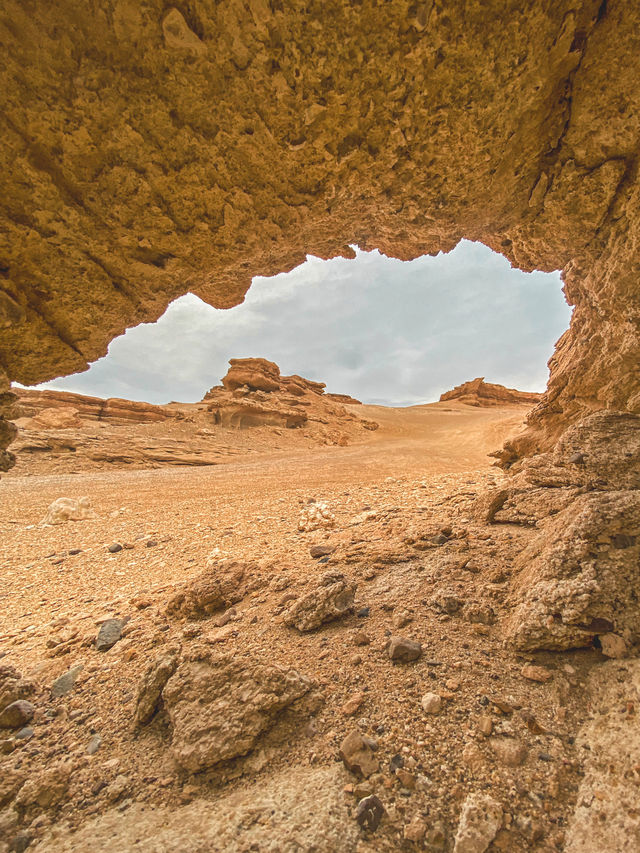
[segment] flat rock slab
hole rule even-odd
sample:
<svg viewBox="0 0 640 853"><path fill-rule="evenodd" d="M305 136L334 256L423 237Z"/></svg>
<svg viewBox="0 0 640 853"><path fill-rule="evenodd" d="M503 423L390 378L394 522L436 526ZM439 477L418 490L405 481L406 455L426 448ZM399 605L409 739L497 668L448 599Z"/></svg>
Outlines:
<svg viewBox="0 0 640 853"><path fill-rule="evenodd" d="M96 649L103 652L107 651L115 645L121 638L122 634L123 620L119 619L107 619L100 627L96 640Z"/></svg>
<svg viewBox="0 0 640 853"><path fill-rule="evenodd" d="M58 677L54 682L51 688L51 698L58 698L70 692L73 688L81 670L83 669L82 665L78 665L73 667Z"/></svg>
<svg viewBox="0 0 640 853"><path fill-rule="evenodd" d="M149 853L200 853L205 850L215 853L245 853L249 850L258 850L262 853L296 853L313 850L317 853L355 853L361 831L349 812L349 804L341 791L348 778L345 770L338 765L328 768L310 769L290 769L215 801L199 800L181 808L156 807L145 803L134 803L124 812L113 809L87 822L76 832L62 824L55 828L41 841L30 848L36 853L93 853L97 850L143 850Z"/></svg>

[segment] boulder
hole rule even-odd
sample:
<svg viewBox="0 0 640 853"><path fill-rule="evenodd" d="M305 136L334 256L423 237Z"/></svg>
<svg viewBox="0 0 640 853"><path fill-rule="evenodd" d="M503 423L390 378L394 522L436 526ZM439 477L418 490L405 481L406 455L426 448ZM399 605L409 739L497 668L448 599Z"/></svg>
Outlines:
<svg viewBox="0 0 640 853"><path fill-rule="evenodd" d="M280 390L281 384L280 371L278 365L263 358L246 358L242 359L230 359L229 363L231 367L222 380L222 384L226 390L233 390L245 385L251 390L269 392Z"/></svg>
<svg viewBox="0 0 640 853"><path fill-rule="evenodd" d="M502 806L488 794L474 793L468 795L463 805L454 843L454 853L484 853L494 839L502 823L503 813Z"/></svg>
<svg viewBox="0 0 640 853"><path fill-rule="evenodd" d="M167 606L167 614L177 615L191 619L202 619L239 601L244 597L247 578L256 573L258 568L256 564L228 559L221 560L215 557L208 559L206 570L196 578L186 582L170 600Z"/></svg>
<svg viewBox="0 0 640 853"><path fill-rule="evenodd" d="M55 525L70 521L74 521L90 519L97 517L87 496L76 499L62 497L55 500L49 507L46 515L42 523L48 525Z"/></svg>

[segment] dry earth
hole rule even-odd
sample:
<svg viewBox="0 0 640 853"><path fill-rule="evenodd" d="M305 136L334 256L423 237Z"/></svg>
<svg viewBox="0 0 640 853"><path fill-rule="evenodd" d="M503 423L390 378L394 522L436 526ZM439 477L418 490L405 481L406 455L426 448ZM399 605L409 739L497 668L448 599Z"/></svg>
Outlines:
<svg viewBox="0 0 640 853"><path fill-rule="evenodd" d="M633 662L607 662L599 649L522 654L503 644L501 627L518 581L513 562L536 534L535 526L485 523L476 513L477 494L507 478L486 455L519 429L528 408L519 404L476 409L454 401L403 409L348 407L381 426L349 446L268 448L265 430L260 451L213 467L20 475L20 467L3 479L0 500L2 558L0 691L14 689L36 708L22 730L4 729L0 805L0 850L85 851L114 847L143 851L358 850L554 851L592 849L573 841L572 819L590 751L582 730L594 707L587 681L613 667L623 683L605 706L626 738L635 719L637 688L629 673ZM95 517L51 526L41 524L50 503L61 496L89 496ZM619 794L597 783L596 799L581 797L581 827L591 818L601 827ZM356 820L358 802L377 795L385 812L374 831ZM121 638L105 651L96 650L97 630L105 623ZM422 644L418 659L405 661L414 648L397 637ZM359 810L376 825L375 807ZM593 818L590 803L603 805Z"/></svg>

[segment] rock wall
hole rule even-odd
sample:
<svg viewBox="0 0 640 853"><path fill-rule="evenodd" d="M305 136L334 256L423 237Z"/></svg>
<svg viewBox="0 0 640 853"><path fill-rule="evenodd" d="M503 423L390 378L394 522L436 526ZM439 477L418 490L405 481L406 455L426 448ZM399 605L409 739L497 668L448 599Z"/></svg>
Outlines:
<svg viewBox="0 0 640 853"><path fill-rule="evenodd" d="M576 310L554 356L548 395L531 417L531 429L516 451L521 454L549 447L567 423L601 407L640 412L637 278L639 229L637 164L640 106L638 31L640 8L627 0L470 0L463 4L434 0L361 1L181 0L172 8L159 0L108 0L98 6L85 0L32 4L5 0L0 16L3 145L0 154L0 366L4 391L10 379L29 384L86 368L126 326L156 319L173 298L189 290L219 308L241 303L252 277L291 269L311 253L325 258L351 254L349 243L404 259L451 249L463 237L484 242L522 269L564 270L566 296ZM12 431L2 428L0 445L7 446Z"/></svg>
<svg viewBox="0 0 640 853"><path fill-rule="evenodd" d="M507 404L534 404L540 402L542 394L534 392L525 392L492 383L485 383L483 376L457 386L453 389L444 393L440 397L440 402L455 400L470 405L478 407L496 406Z"/></svg>

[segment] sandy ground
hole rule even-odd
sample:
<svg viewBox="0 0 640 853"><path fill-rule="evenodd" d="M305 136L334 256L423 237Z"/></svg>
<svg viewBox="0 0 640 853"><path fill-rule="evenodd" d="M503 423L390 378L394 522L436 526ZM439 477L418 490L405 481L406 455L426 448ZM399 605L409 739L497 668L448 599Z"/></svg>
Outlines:
<svg viewBox="0 0 640 853"><path fill-rule="evenodd" d="M531 531L511 525L484 526L473 519L473 501L480 490L504 476L486 456L522 423L527 407L478 409L451 403L399 409L356 407L381 427L353 446L267 452L214 467L102 472L5 478L0 485L1 659L47 686L72 665L84 666L74 693L55 701L45 699L32 738L9 753L12 768L71 758L79 764L67 800L53 816L47 809L24 813L21 825L38 838L54 820L65 818L73 826L119 803L124 812L132 801L173 808L197 798L213 799L257 776L309 765L334 766L340 741L355 725L378 738L381 771L370 786L384 799L387 816L374 837L362 837L358 850L417 849L406 836L408 824L421 820L449 851L463 799L470 789L492 790L508 812L492 850L561 850L564 826L573 807L579 768L571 736L582 723L581 684L598 653L589 651L558 656L538 655L534 661L548 668L549 684L521 676L527 660L503 649L498 623L508 600L512 559L527 542ZM265 769L237 761L232 766L195 779L177 773L168 755L166 727L132 740L131 725L136 689L148 661L168 644L184 643L207 629L166 618L166 601L176 587L201 573L210 554L258 562L256 591L238 604L231 623L207 638L235 652L270 657L315 679L323 691L325 706L303 738L290 720L279 735L277 726L264 740ZM369 607L366 618L353 615L306 635L282 624L283 596L295 599L328 569L343 572L357 583L356 608ZM49 527L40 525L50 502L62 496L91 498L96 518ZM422 641L425 657L410 666L392 666L385 651L391 632ZM100 622L107 616L131 616L130 633L104 655L92 646ZM524 744L529 758L520 766L502 762L479 727L488 715L497 738ZM298 531L298 518L310 499L326 502L336 519L333 528L306 533ZM427 689L443 695L443 714L426 719L419 700ZM416 785L399 784L389 760L401 753ZM346 821L363 789L347 777L343 796ZM320 543L336 548L323 565L310 557L309 547ZM344 703L359 692L364 694L363 709L354 716L343 713ZM462 618L463 610L441 604L452 593L461 606L492 617ZM420 546L420 537L449 531L442 547ZM103 742L97 755L86 756L87 741L98 732ZM370 642L360 649L354 636L364 629ZM116 554L107 552L113 542L126 546ZM114 794L114 766L121 781Z"/></svg>

